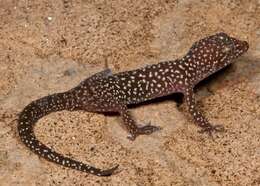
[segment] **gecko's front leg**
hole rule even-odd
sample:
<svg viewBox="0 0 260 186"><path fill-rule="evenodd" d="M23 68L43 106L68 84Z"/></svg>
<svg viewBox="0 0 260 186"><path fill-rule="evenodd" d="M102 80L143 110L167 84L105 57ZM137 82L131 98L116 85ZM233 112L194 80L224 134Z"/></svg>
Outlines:
<svg viewBox="0 0 260 186"><path fill-rule="evenodd" d="M184 94L184 99L187 104L189 112L193 117L194 120L198 126L202 128L199 132L203 133L206 132L210 134L211 135L214 131L218 132L222 132L224 129L224 127L220 125L211 125L207 119L201 112L198 108L197 104L196 103L195 96L192 88L189 88L188 90L187 88Z"/></svg>
<svg viewBox="0 0 260 186"><path fill-rule="evenodd" d="M128 139L133 140L139 135L148 135L152 133L161 129L160 127L154 126L149 124L147 125L141 126L137 126L135 121L129 112L129 109L128 111L127 106L122 106L121 108L120 106L120 111L119 111L122 117L123 121L124 124L128 132L129 132Z"/></svg>

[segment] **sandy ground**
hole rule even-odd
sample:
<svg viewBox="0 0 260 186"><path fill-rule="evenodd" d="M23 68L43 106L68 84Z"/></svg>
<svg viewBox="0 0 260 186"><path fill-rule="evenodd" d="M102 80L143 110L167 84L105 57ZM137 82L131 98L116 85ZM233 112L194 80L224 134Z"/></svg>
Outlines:
<svg viewBox="0 0 260 186"><path fill-rule="evenodd" d="M260 0L228 0L222 1L184 0L180 1L162 0L141 0L129 1L113 0L107 1L73 0L59 0L55 1L41 0L30 1L26 0L0 0L0 142L0 185L6 186L51 185L207 185L260 185ZM122 129L120 117L84 112L65 112L54 113L40 120L35 129L37 137L56 150L74 158L102 168L107 168L119 163L121 172L114 176L102 178L61 167L39 158L25 147L18 138L15 119L24 106L33 100L52 93L69 89L88 76L103 69L106 62L113 72L117 72L136 68L161 61L181 57L195 40L218 31L224 31L236 37L246 40L250 43L250 49L247 54L237 60L235 64L198 85L197 92L200 106L212 123L225 125L226 132L215 135L213 139L204 134L199 134L189 115L185 103L178 107L176 101L170 98L138 106L131 109L138 123L151 123L163 127L163 130L152 135L139 137L133 142L126 139L127 132Z"/></svg>

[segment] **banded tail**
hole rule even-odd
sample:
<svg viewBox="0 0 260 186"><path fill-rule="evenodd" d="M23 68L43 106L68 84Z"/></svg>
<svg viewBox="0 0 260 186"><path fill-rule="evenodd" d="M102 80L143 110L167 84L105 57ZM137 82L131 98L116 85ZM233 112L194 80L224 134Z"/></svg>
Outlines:
<svg viewBox="0 0 260 186"><path fill-rule="evenodd" d="M64 110L68 110L72 111L78 109L74 106L77 105L75 97L70 90L67 92L54 94L39 99L35 101L26 106L19 116L18 123L18 129L19 135L22 141L28 148L41 157L42 157L51 162L70 168L89 173L99 176L108 176L112 174L118 167L118 165L110 169L102 170L94 167L72 159L64 156L56 152L45 145L36 139L33 128L35 124L38 120L44 116L48 115L49 113Z"/></svg>

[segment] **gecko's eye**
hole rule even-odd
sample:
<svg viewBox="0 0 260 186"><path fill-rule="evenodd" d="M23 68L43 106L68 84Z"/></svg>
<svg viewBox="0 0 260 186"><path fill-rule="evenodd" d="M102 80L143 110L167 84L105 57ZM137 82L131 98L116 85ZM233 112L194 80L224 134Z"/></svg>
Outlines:
<svg viewBox="0 0 260 186"><path fill-rule="evenodd" d="M219 37L220 40L224 40L224 37L222 36Z"/></svg>
<svg viewBox="0 0 260 186"><path fill-rule="evenodd" d="M228 36L226 33L222 32L221 32L217 34L216 34L219 39L222 40L224 40L229 37Z"/></svg>

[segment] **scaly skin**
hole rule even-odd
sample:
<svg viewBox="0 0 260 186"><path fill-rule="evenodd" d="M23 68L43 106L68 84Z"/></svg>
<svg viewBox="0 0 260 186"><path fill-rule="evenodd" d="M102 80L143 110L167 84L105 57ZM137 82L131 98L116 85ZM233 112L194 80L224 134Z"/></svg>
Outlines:
<svg viewBox="0 0 260 186"><path fill-rule="evenodd" d="M78 86L68 91L47 96L32 102L21 111L18 121L18 129L20 137L23 143L35 153L44 158L52 162L71 168L99 176L109 176L117 169L118 165L110 169L102 170L71 159L60 154L49 148L36 139L33 129L34 124L41 118L49 113L64 110L74 111L75 110L83 110L91 112L119 112L129 133L129 139L133 140L139 135L146 134L150 134L161 128L150 125L138 126L129 111L127 105L134 104L177 92L183 93L185 102L187 103L189 112L193 117L196 124L202 128L202 132L207 132L210 134L214 131L220 131L224 128L220 126L212 126L197 107L193 90L194 86L200 81L231 63L238 57L247 51L249 46L247 42L233 38L224 33L219 33L202 39L194 43L189 51L183 58L172 61L167 61L145 67L140 69L118 73L113 75L109 69L105 70L94 75L81 82Z"/></svg>

